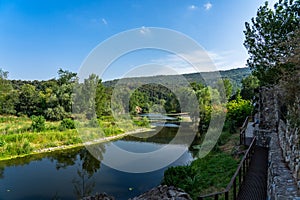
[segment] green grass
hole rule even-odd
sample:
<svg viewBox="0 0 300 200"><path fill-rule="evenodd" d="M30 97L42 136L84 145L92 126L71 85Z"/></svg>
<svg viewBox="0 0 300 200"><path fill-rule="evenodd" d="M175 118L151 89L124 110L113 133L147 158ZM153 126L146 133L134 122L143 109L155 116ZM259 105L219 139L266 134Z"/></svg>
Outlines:
<svg viewBox="0 0 300 200"><path fill-rule="evenodd" d="M62 132L56 131L51 131L37 132L39 133L33 132L27 132L19 134L20 133L4 134L0 134L0 159L29 154L35 151L41 150L45 148L62 146L63 145L77 144L81 143L81 139L78 134L76 130L67 130Z"/></svg>
<svg viewBox="0 0 300 200"><path fill-rule="evenodd" d="M202 159L198 159L194 161L189 165L185 166L171 167L165 171L164 176L163 184L172 185L180 188L184 190L191 195L192 198L195 199L201 194L205 194L213 192L220 191L226 187L235 171L239 161L236 160L230 155L223 153L219 153L215 154L213 153Z"/></svg>
<svg viewBox="0 0 300 200"><path fill-rule="evenodd" d="M103 119L90 121L81 124L76 122L78 130L80 130L80 136L76 129L68 129L68 127L75 128L70 125L70 120L65 120L62 122L53 122L45 121L45 131L35 132L31 129L32 120L26 117L0 116L0 160L26 155L38 152L48 148L75 145L73 146L83 145L83 142L92 141L105 137L114 136L129 131L137 129L138 127L131 123L125 120L121 120L115 123L111 117L103 117Z"/></svg>
<svg viewBox="0 0 300 200"><path fill-rule="evenodd" d="M219 139L217 146L219 147L213 151L203 158L199 158L195 160L190 164L185 166L178 166L169 168L165 171L164 176L162 183L167 185L171 185L182 189L189 193L192 198L195 199L201 194L202 195L221 191L226 188L232 177L237 167L240 160L233 157L227 149L229 147L232 149L238 142L239 139L236 135L238 134L231 134L227 132L224 132Z"/></svg>

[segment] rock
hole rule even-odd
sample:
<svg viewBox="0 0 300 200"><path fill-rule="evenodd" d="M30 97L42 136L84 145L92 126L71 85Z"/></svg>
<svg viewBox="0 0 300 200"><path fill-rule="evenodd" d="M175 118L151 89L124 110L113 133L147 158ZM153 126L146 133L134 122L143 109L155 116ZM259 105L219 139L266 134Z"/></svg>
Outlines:
<svg viewBox="0 0 300 200"><path fill-rule="evenodd" d="M154 188L143 194L137 197L132 198L131 200L192 200L190 196L181 189L180 188L176 188L173 186L160 185L155 188Z"/></svg>
<svg viewBox="0 0 300 200"><path fill-rule="evenodd" d="M101 194L97 194L93 196L85 197L84 196L83 200L115 200L115 198L106 194L107 193L99 193Z"/></svg>

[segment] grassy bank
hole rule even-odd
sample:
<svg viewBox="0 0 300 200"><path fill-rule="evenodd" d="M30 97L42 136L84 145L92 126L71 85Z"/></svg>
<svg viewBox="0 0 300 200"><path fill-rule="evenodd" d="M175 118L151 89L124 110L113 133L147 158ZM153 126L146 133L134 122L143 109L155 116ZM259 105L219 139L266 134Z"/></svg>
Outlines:
<svg viewBox="0 0 300 200"><path fill-rule="evenodd" d="M112 121L111 118L103 118L100 120L92 120L85 123L77 124L76 128L80 131L80 135L74 126L66 126L62 121L58 122L53 122L45 121L43 131L37 131L32 128L32 119L25 117L4 116L0 116L0 160L4 160L47 151L51 151L66 148L74 148L72 147L82 146L87 143L93 143L116 139L116 138L124 136L127 132L132 133L136 130L140 130L142 126L136 126L129 124L125 121L121 121L117 123ZM99 125L102 127L100 132Z"/></svg>
<svg viewBox="0 0 300 200"><path fill-rule="evenodd" d="M173 167L167 169L164 174L163 184L176 186L184 190L191 195L192 198L195 199L201 194L206 194L214 192L221 191L225 188L230 181L238 165L240 158L236 158L232 156L233 151L234 147L238 144L239 139L238 134L231 134L224 132L219 139L218 143L212 152L205 157L201 159L200 158L193 161L190 165Z"/></svg>

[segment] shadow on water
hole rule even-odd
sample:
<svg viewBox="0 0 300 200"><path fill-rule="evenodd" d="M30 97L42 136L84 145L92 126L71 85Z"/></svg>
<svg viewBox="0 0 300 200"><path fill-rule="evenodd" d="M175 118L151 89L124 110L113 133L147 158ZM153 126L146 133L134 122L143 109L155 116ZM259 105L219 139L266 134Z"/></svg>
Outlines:
<svg viewBox="0 0 300 200"><path fill-rule="evenodd" d="M95 186L95 180L93 176L99 169L100 171L101 162L97 159L92 156L87 149L81 149L79 153L80 161L77 168L77 173L78 177L73 178L72 182L74 186L74 192L77 198L81 199L80 198L91 195ZM102 144L101 144L94 145L99 149L101 149L101 153L104 153L105 151L105 146ZM102 154L101 154L102 158L103 160L103 158Z"/></svg>
<svg viewBox="0 0 300 200"><path fill-rule="evenodd" d="M5 173L6 169L27 168L34 168L35 163L50 162L57 172L62 171L68 171L70 167L76 167L77 175L72 177L73 191L74 195L79 199L85 196L91 195L93 191L95 185L95 181L92 176L100 170L101 162L97 159L92 156L86 148L82 147L71 149L45 153L18 158L4 161L0 161L0 179L6 179L10 178L8 174L6 178ZM45 196L41 195L26 195L26 197L22 195L22 191L20 191L20 195L15 195L11 198L9 194L16 191L9 189L9 186L0 184L0 199L4 198L5 199L12 199L16 196L21 196L14 199L38 199L44 198L51 199L67 199L63 192L59 192L55 191L53 195L49 194ZM97 148L102 150L100 151L105 153L105 145L101 144L97 144ZM37 183L31 182L30 187ZM4 191L7 195L2 195ZM47 169L45 169L45 173L47 173ZM19 181L23 180L20 177ZM74 200L74 197L69 198ZM32 176L34 179L34 172Z"/></svg>
<svg viewBox="0 0 300 200"><path fill-rule="evenodd" d="M120 140L129 141L145 142L152 143L165 144L169 144L175 137L179 137L177 139L180 144L184 144L188 146L189 144L190 137L195 137L195 135L192 129L191 128L191 123L187 122L173 122L171 123L166 123L169 124L173 124L173 126L169 126L157 127L153 130L148 132L136 134L134 135L130 135L123 138ZM180 127L180 133L178 133L179 129Z"/></svg>
<svg viewBox="0 0 300 200"><path fill-rule="evenodd" d="M116 199L127 199L138 195L154 187L160 183L162 179L164 171L168 166L162 169L156 171L145 173L128 173L119 171L111 168L101 163L111 144L120 144L129 149L137 150L137 152L143 152L147 149L154 149L161 148L161 145L168 144L176 135L179 127L172 128L170 127L164 127L158 132L152 132L148 133L147 137L142 137L144 133L140 133L134 136L127 136L119 140L94 145L88 148L97 148L98 155L97 159L92 156L87 149L83 147L34 155L0 162L0 199L29 199L33 200L38 199L79 199L83 197L97 193L105 192L110 195L115 196ZM171 165L185 165L193 159L191 152L187 152ZM188 124L180 123L181 128L188 130ZM183 142L186 135L182 135ZM131 146L136 144L136 148Z"/></svg>

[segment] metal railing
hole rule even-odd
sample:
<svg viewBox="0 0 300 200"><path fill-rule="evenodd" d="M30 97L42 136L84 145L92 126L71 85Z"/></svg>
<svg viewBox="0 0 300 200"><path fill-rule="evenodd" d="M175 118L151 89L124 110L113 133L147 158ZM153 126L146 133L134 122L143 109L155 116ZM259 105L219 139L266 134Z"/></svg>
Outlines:
<svg viewBox="0 0 300 200"><path fill-rule="evenodd" d="M246 174L248 171L251 160L254 153L254 148L256 145L256 137L254 137L250 145L242 159L239 164L236 171L233 176L231 180L224 191L218 192L213 193L205 195L198 196L198 200L212 199L217 200L223 197L223 199L227 200L232 199L236 200L238 195L238 193L242 184L245 179Z"/></svg>
<svg viewBox="0 0 300 200"><path fill-rule="evenodd" d="M240 130L240 145L242 145L246 144L246 132L247 126L252 117L251 116L247 116Z"/></svg>

